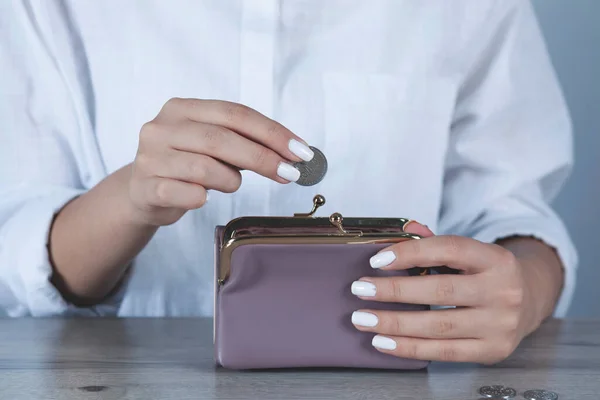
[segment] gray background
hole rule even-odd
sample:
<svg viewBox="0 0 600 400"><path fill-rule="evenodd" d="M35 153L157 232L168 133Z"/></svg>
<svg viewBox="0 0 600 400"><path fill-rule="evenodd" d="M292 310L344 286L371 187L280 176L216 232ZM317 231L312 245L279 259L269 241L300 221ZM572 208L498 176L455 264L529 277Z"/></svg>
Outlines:
<svg viewBox="0 0 600 400"><path fill-rule="evenodd" d="M568 315L572 317L593 316L600 316L600 269L596 263L599 256L600 200L600 135L600 23L600 0L533 0L541 27L544 33L549 51L563 88L572 116L575 133L575 146L576 164L571 178L556 201L555 206L567 225L579 251L580 260L576 293Z"/></svg>

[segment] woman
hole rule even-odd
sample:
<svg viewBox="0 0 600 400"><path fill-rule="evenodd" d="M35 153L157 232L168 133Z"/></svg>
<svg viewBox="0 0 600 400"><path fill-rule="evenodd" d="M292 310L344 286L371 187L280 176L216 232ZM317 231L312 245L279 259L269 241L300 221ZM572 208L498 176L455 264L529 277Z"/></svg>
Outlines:
<svg viewBox="0 0 600 400"><path fill-rule="evenodd" d="M369 2L275 1L147 2L143 3L31 1L0 2L0 246L0 305L10 316L79 315L159 316L210 315L212 304L212 236L214 227L241 215L288 215L305 210L315 192L325 194L332 209L346 215L411 217L432 229L415 222L409 229L432 236L416 243L391 246L371 259L373 268L445 265L464 271L459 275L431 276L409 280L365 278L352 286L353 294L388 301L460 306L423 313L386 313L358 309L352 320L358 329L378 334L373 343L379 350L405 358L492 363L507 357L522 339L551 314L564 315L572 292L576 255L564 227L548 204L564 182L571 164L571 136L568 116L529 3L517 0L434 2ZM307 143L324 151L331 168L322 183L309 189L292 183L299 175L291 163L313 157Z"/></svg>

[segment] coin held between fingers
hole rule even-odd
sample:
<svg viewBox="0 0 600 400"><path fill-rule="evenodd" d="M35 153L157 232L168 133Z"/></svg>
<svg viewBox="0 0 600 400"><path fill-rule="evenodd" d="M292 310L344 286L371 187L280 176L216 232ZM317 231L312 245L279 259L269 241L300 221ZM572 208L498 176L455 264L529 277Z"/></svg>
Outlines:
<svg viewBox="0 0 600 400"><path fill-rule="evenodd" d="M302 186L312 186L322 181L326 174L328 169L328 165L327 160L323 153L318 149L310 145L310 149L314 154L311 160L294 163L294 167L300 171L300 176L296 183Z"/></svg>

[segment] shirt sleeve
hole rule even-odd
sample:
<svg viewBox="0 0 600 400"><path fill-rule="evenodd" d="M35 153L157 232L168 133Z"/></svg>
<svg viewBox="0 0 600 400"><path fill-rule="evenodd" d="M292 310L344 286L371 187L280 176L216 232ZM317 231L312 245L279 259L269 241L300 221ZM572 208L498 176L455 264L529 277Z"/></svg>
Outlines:
<svg viewBox="0 0 600 400"><path fill-rule="evenodd" d="M52 270L48 249L49 230L55 215L66 203L85 191L81 176L84 157L81 153L81 122L74 111L73 100L62 76L60 67L40 33L40 27L28 2L0 2L0 101L0 310L8 316L45 316L63 314L95 315L107 311L106 307L79 309L67 303L50 281Z"/></svg>
<svg viewBox="0 0 600 400"><path fill-rule="evenodd" d="M571 124L567 110L530 2L520 0L499 0L489 11L478 30L470 35L464 50L467 67L459 93L451 130L444 182L444 197L440 220L440 230L445 233L461 234L486 242L493 242L501 238L516 235L534 236L555 248L565 268L565 284L554 316L564 316L569 306L574 289L577 254L564 224L549 204L558 193L571 170L573 158Z"/></svg>

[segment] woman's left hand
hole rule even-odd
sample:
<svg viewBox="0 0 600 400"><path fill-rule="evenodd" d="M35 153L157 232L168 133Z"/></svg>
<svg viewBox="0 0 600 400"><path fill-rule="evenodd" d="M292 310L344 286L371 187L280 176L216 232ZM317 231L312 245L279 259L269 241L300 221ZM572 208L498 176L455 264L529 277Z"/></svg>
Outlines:
<svg viewBox="0 0 600 400"><path fill-rule="evenodd" d="M422 267L447 266L462 271L457 275L437 275L381 278L365 277L352 284L352 293L365 300L444 306L456 306L456 308L424 311L381 311L365 309L359 310L352 315L352 321L358 330L377 333L372 342L379 351L404 358L437 361L472 362L491 364L504 360L513 352L524 337L537 328L543 318L539 309L534 303L534 294L528 287L528 280L522 264L512 252L496 244L487 244L469 238L456 236L435 236L425 226L411 223L412 232L430 237L398 243L383 250L371 259L372 268L395 269L406 269L416 266Z"/></svg>

